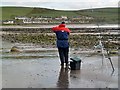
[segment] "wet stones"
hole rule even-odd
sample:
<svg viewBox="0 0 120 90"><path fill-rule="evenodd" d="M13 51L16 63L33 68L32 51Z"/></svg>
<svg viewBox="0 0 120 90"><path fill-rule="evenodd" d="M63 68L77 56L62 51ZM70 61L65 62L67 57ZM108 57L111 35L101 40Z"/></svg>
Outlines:
<svg viewBox="0 0 120 90"><path fill-rule="evenodd" d="M19 48L20 47L14 46L13 46L10 51L13 52L21 52Z"/></svg>

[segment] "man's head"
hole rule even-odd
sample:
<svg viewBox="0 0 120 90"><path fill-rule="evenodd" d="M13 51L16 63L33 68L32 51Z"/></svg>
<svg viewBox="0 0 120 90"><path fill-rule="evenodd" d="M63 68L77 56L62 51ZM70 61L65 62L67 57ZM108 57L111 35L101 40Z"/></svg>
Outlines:
<svg viewBox="0 0 120 90"><path fill-rule="evenodd" d="M62 23L61 21L61 24L65 24L64 20Z"/></svg>
<svg viewBox="0 0 120 90"><path fill-rule="evenodd" d="M59 25L59 27L65 27L65 22L64 21L60 23L62 24Z"/></svg>

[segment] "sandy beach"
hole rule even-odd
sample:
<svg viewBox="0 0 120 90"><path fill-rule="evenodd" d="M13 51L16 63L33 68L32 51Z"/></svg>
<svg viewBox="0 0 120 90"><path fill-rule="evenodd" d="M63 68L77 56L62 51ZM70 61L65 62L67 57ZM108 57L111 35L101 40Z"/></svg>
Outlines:
<svg viewBox="0 0 120 90"><path fill-rule="evenodd" d="M14 53L9 52L11 47L14 45L14 44L6 42L3 42L3 48L1 52L3 57L2 58L2 87L5 88L118 88L118 56L116 55L111 56L115 70L116 71L112 72L112 69L109 61L106 57L103 61L104 62L102 66L102 57L101 55L91 55L88 53L79 53L83 51L85 50L79 49L74 49L70 48L70 57L76 56L80 58L81 58L82 61L80 70L71 70L69 66L69 68L63 67L65 68L61 68L59 59L57 49L53 50L49 48L41 52L30 53L26 52Z"/></svg>

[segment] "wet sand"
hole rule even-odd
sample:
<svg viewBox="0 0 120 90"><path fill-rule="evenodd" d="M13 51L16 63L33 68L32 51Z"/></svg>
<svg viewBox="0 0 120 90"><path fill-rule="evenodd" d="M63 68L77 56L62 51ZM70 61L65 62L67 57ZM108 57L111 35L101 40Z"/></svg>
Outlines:
<svg viewBox="0 0 120 90"><path fill-rule="evenodd" d="M102 66L102 58L100 55L96 55L90 56L87 54L83 53L73 53L78 51L70 49L70 57L75 56L77 56L81 58L82 59L81 68L80 70L72 70L69 68L63 67L65 68L61 68L57 51L38 52L36 53L3 53L2 68L2 87L5 88L118 88L118 56L113 56L111 57L115 68L115 70L112 74L112 69L109 60L106 58L105 57L104 61ZM23 58L17 58L17 59L13 57L11 58L8 57L10 56L27 56L31 55L35 56L44 56L42 57L30 58L32 57L27 58L21 57ZM9 48L8 46L7 50ZM54 55L54 57L51 56ZM6 57L8 58L3 58Z"/></svg>
<svg viewBox="0 0 120 90"><path fill-rule="evenodd" d="M115 57L111 57L115 59L114 60L115 71L112 75L112 69L110 65L108 63L107 67L101 65L101 58L95 57L88 57L90 58L86 58L82 64L81 69L79 70L71 70L67 68L61 68L59 64L59 59L57 58L43 58L27 60L7 60L3 60L2 64L3 66L2 70L3 80L2 84L3 88L56 88L58 87L63 88L61 87L68 88L117 88L118 86L118 78L117 58Z"/></svg>

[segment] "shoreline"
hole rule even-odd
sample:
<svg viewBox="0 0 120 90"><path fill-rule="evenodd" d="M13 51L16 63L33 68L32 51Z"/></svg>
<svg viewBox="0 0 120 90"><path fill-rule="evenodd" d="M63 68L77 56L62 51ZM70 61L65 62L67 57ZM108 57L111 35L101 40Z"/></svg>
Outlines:
<svg viewBox="0 0 120 90"><path fill-rule="evenodd" d="M53 46L49 47L44 47L39 44L27 43L11 43L9 47L2 47L0 51L1 52L5 53L9 53L13 54L11 53L18 54L16 53L21 54L19 53L23 54L21 53L25 54L38 53L44 53L49 52L53 53L51 52L56 52L57 54L58 50L56 46L52 47ZM86 47L79 48L81 47L75 48L69 47L70 53L71 55L80 54L87 54L89 56L96 55L100 56L98 55L102 56L101 49L93 48L84 48ZM110 54L114 56L115 54L115 56L118 55L118 50L114 49L112 49L111 51L110 49ZM103 54L107 56L107 53L105 49L104 48ZM13 49L14 49L14 51L10 51ZM5 42L2 43L5 44Z"/></svg>
<svg viewBox="0 0 120 90"><path fill-rule="evenodd" d="M71 28L119 28L118 25L119 24L105 24L101 25L100 23L99 27L97 24L66 24L66 27ZM15 26L10 25L4 26L5 25L1 26L0 27L1 28L49 28L60 25L58 24L54 24L52 25L48 24L46 25L13 25Z"/></svg>
<svg viewBox="0 0 120 90"><path fill-rule="evenodd" d="M55 34L53 33L33 33L35 34L31 33L20 33L18 34L14 33L10 34L8 33L4 33L6 34L1 34L2 36L2 40L9 41L13 43L24 43L22 44L28 43L32 43L37 45L37 44L42 46L43 48L46 47L46 48L49 47L56 47L56 43L55 45L56 41ZM69 39L70 47L79 48L79 47L82 48L91 48L98 44L99 40L98 36L99 34L99 33L95 35L93 32L93 35L89 34L75 33L71 33ZM108 38L107 34L104 35L107 35L103 37L102 40L103 43L106 47L109 43L109 47L112 48L117 48L120 44L120 43L117 39L119 35L118 34L113 36L111 33L112 39L108 44L108 39L106 38Z"/></svg>

